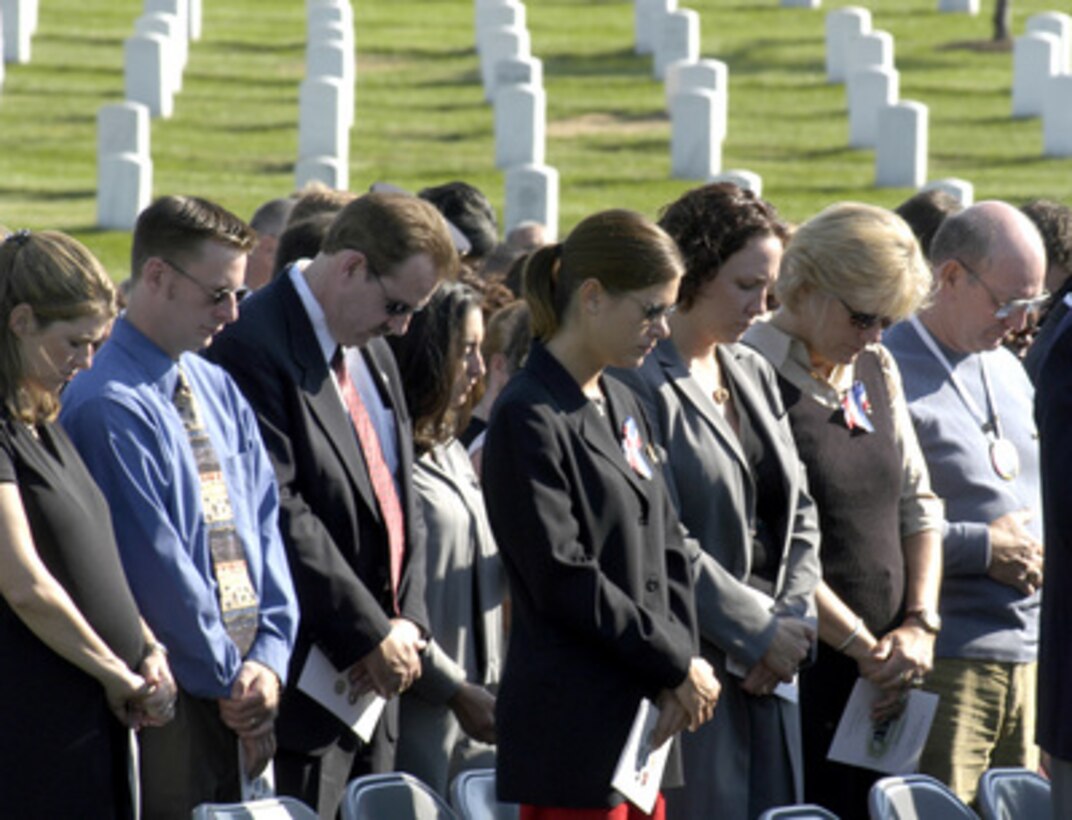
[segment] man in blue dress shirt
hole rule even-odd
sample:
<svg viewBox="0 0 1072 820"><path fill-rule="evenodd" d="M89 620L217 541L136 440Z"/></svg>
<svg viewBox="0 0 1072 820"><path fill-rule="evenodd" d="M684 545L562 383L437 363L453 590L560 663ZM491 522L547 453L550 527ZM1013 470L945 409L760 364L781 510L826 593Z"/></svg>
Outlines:
<svg viewBox="0 0 1072 820"><path fill-rule="evenodd" d="M143 615L167 647L180 692L177 718L167 726L140 733L143 810L145 818L187 818L197 803L240 799L239 748L249 775L262 770L275 752L274 721L298 625L296 598L277 524L279 498L274 474L251 409L228 374L196 355L237 314L247 256L255 236L246 224L219 206L197 198L168 196L155 201L138 219L132 248L132 286L127 309L96 358L95 367L74 380L64 394L62 422L109 501L124 569Z"/></svg>

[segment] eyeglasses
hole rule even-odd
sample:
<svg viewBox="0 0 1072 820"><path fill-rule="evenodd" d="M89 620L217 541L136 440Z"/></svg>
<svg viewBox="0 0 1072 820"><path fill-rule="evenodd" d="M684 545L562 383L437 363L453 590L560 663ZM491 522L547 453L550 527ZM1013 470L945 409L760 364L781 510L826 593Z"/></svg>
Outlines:
<svg viewBox="0 0 1072 820"><path fill-rule="evenodd" d="M836 297L846 310L849 316L849 322L854 328L864 331L872 329L878 323L883 330L888 329L893 323L891 319L878 314L861 312L854 309L841 297Z"/></svg>
<svg viewBox="0 0 1072 820"><path fill-rule="evenodd" d="M207 286L180 266L166 258L161 257L162 261L180 275L198 286L214 306L219 306L233 297L236 304L242 301L251 291L248 287L242 286L231 288L223 287L212 289Z"/></svg>
<svg viewBox="0 0 1072 820"><path fill-rule="evenodd" d="M368 271L369 276L375 280L379 285L384 298L384 307L385 311L389 317L394 318L415 315L420 312L423 308L413 306L394 298L389 295L383 282L383 279L369 264Z"/></svg>
<svg viewBox="0 0 1072 820"><path fill-rule="evenodd" d="M675 313L677 309L677 304L664 305L648 303L630 293L624 293L623 295L640 306L642 310L642 316L645 323L654 323L663 319L667 319Z"/></svg>
<svg viewBox="0 0 1072 820"><path fill-rule="evenodd" d="M1029 317L1035 318L1050 298L1050 294L1045 290L1036 297L1013 299L1002 302L987 283L970 267L958 258L954 257L955 261L976 281L982 286L989 296L995 307L994 318L1001 320L1009 319L1014 315L1022 312Z"/></svg>

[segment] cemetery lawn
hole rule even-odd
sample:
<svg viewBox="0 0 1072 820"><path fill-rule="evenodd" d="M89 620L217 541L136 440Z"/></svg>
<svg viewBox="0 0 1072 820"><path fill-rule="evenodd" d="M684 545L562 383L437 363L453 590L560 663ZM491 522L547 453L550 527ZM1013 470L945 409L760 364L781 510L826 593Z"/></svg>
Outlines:
<svg viewBox="0 0 1072 820"><path fill-rule="evenodd" d="M873 151L849 150L843 86L825 84L824 14L851 1L824 0L821 10L780 8L779 0L679 0L701 14L701 56L726 61L730 75L729 127L722 166L754 170L764 178L764 194L792 220L803 220L831 202L851 198L893 207L911 191L873 189ZM192 193L215 199L247 219L263 200L290 192L297 149L298 85L304 75L304 4L298 0L204 0L203 39L193 45L173 118L151 123L155 194ZM129 273L129 234L95 230L96 111L123 96L123 42L141 9L141 0L43 0L30 64L8 65L0 97L0 222L10 227L60 228L89 244L117 280ZM380 179L413 189L461 177L483 189L502 212L503 176L494 166L492 109L483 100L473 42L473 0L376 0L354 3L357 52L356 122L351 135L351 187L357 191ZM693 183L669 179L669 127L661 84L652 79L650 57L634 55L631 0L530 0L526 3L533 55L543 59L548 103L547 162L561 172L560 227L563 233L592 210L623 206L651 215ZM893 34L896 67L901 71L901 96L930 106L929 178L960 176L974 183L977 198L1004 198L1017 203L1038 195L1072 202L1072 160L1043 159L1040 120L1010 120L1012 51L990 45L992 0L984 1L980 17L937 14L937 0L855 0L871 9L874 27ZM1019 35L1029 15L1057 7L1053 0L1013 0L1012 32Z"/></svg>

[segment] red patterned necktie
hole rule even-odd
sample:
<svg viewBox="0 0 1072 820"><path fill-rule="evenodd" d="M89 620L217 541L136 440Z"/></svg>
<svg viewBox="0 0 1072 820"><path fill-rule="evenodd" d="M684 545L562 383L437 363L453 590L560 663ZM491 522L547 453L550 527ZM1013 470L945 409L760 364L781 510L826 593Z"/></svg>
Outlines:
<svg viewBox="0 0 1072 820"><path fill-rule="evenodd" d="M223 625L228 635L235 643L242 657L246 656L257 634L259 600L250 578L244 550L235 530L233 511L219 461L210 440L193 393L182 369L178 367L178 376L173 401L183 422L197 466L203 514L216 581Z"/></svg>
<svg viewBox="0 0 1072 820"><path fill-rule="evenodd" d="M404 517L393 478L384 458L379 439L365 405L358 391L350 378L341 346L332 359L332 368L335 374L343 400L353 424L366 464L376 500L384 520L388 536L390 564L390 581L395 615L399 614L398 590L401 577L404 549Z"/></svg>

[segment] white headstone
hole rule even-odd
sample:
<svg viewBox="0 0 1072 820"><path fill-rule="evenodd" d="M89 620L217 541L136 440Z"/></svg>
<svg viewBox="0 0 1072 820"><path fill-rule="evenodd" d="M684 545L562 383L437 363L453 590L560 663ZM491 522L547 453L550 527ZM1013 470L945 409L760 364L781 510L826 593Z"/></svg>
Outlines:
<svg viewBox="0 0 1072 820"><path fill-rule="evenodd" d="M349 132L343 106L346 96L341 79L329 77L313 77L302 81L299 88L299 159L321 156L336 157L348 163L349 151Z"/></svg>
<svg viewBox="0 0 1072 820"><path fill-rule="evenodd" d="M39 17L39 4L38 0L26 0L26 7L27 7L31 36L36 33L38 27Z"/></svg>
<svg viewBox="0 0 1072 820"><path fill-rule="evenodd" d="M4 64L5 66L4 51L5 45L3 31L4 33L3 16L2 9L0 9L0 87L2 87L4 79L5 71Z"/></svg>
<svg viewBox="0 0 1072 820"><path fill-rule="evenodd" d="M694 62L699 58L700 35L700 18L696 11L689 9L679 9L663 15L657 37L653 63L654 76L658 80L664 80L668 67L673 63L680 60Z"/></svg>
<svg viewBox="0 0 1072 820"><path fill-rule="evenodd" d="M497 95L505 87L521 85L528 85L543 88L543 63L539 58L530 57L500 60L495 65L495 86Z"/></svg>
<svg viewBox="0 0 1072 820"><path fill-rule="evenodd" d="M480 57L482 81L486 100L495 100L495 71L498 62L502 60L523 59L531 57L530 38L527 30L514 27L498 27L487 31L484 42L484 47Z"/></svg>
<svg viewBox="0 0 1072 820"><path fill-rule="evenodd" d="M130 102L103 105L98 111L97 120L97 150L98 158L111 154L127 153L150 157L150 128L148 108L143 104Z"/></svg>
<svg viewBox="0 0 1072 820"><path fill-rule="evenodd" d="M905 101L883 108L878 115L878 138L876 146L876 187L905 187L918 188L925 182L927 175L928 139L928 108L920 102Z"/></svg>
<svg viewBox="0 0 1072 820"><path fill-rule="evenodd" d="M352 30L353 26L353 10L349 2L332 2L332 0L321 0L307 5L307 27L311 28L322 22L337 22Z"/></svg>
<svg viewBox="0 0 1072 820"><path fill-rule="evenodd" d="M525 6L515 0L501 0L501 2L490 4L478 5L477 12L476 46L479 54L483 49L483 41L489 31L499 28L508 28L527 29L527 23Z"/></svg>
<svg viewBox="0 0 1072 820"><path fill-rule="evenodd" d="M506 171L504 189L504 230L507 234L521 223L527 221L539 222L545 226L547 242L557 241L559 214L559 176L556 169L543 165L514 166Z"/></svg>
<svg viewBox="0 0 1072 820"><path fill-rule="evenodd" d="M1025 33L1050 33L1056 35L1060 43L1060 48L1058 60L1058 73L1069 73L1072 56L1072 17L1064 13L1052 11L1032 15L1027 21L1025 27Z"/></svg>
<svg viewBox="0 0 1072 820"><path fill-rule="evenodd" d="M310 183L316 181L336 190L347 190L349 186L349 176L348 159L330 156L313 156L300 159L295 166L295 187L300 190Z"/></svg>
<svg viewBox="0 0 1072 820"><path fill-rule="evenodd" d="M718 96L721 109L719 117L723 123L727 120L728 104L728 67L724 62L711 59L692 61L678 61L670 65L667 70L665 84L667 108L669 110L674 94L691 89L703 89L715 92Z"/></svg>
<svg viewBox="0 0 1072 820"><path fill-rule="evenodd" d="M315 48L307 49L307 57L306 74L307 78L325 77L338 79L341 83L342 98L340 102L346 128L352 127L354 120L354 96L355 70L353 54L340 40L318 42Z"/></svg>
<svg viewBox="0 0 1072 820"><path fill-rule="evenodd" d="M821 5L821 0L781 0L781 7L791 7L813 9L818 9Z"/></svg>
<svg viewBox="0 0 1072 820"><path fill-rule="evenodd" d="M496 153L496 168L505 169L520 165L542 165L544 161L546 141L546 94L542 87L530 86L506 86L497 93L494 108L494 126Z"/></svg>
<svg viewBox="0 0 1072 820"><path fill-rule="evenodd" d="M677 0L634 0L635 54L649 54L654 53L662 17L678 8Z"/></svg>
<svg viewBox="0 0 1072 820"><path fill-rule="evenodd" d="M99 227L111 230L132 230L141 211L150 204L152 192L152 161L148 156L130 153L117 153L98 158L97 223Z"/></svg>
<svg viewBox="0 0 1072 820"><path fill-rule="evenodd" d="M739 188L752 191L757 197L761 197L763 185L761 176L754 172L742 169L735 169L733 170L728 170L713 176L707 181L711 183L728 182L737 185Z"/></svg>
<svg viewBox="0 0 1072 820"><path fill-rule="evenodd" d="M180 32L180 20L173 15L158 13L142 15L135 22L135 34L159 34L165 37L167 42L165 57L165 67L171 80L173 94L182 90L183 72L186 62L185 52L187 43L185 31Z"/></svg>
<svg viewBox="0 0 1072 820"><path fill-rule="evenodd" d="M848 79L849 145L854 148L872 148L876 146L879 110L895 103L899 100L899 72L893 68L881 67L872 67L853 72Z"/></svg>
<svg viewBox="0 0 1072 820"><path fill-rule="evenodd" d="M202 34L202 0L189 0L188 10L189 24L189 39L192 41L200 41Z"/></svg>
<svg viewBox="0 0 1072 820"><path fill-rule="evenodd" d="M873 31L850 38L847 45L846 66L846 79L851 75L853 71L871 67L894 67L894 46L892 34L885 31Z"/></svg>
<svg viewBox="0 0 1072 820"><path fill-rule="evenodd" d="M1072 157L1072 74L1053 77L1047 86L1042 117L1043 121L1044 154L1049 157Z"/></svg>
<svg viewBox="0 0 1072 820"><path fill-rule="evenodd" d="M159 34L138 34L127 39L124 46L125 96L127 100L142 103L147 107L152 117L170 118L173 111L173 75L167 60L170 52L168 38Z"/></svg>
<svg viewBox="0 0 1072 820"><path fill-rule="evenodd" d="M189 29L189 18L190 0L144 0L143 12L147 15L155 13L169 14L174 16L179 20L181 33L184 43L184 52L190 38Z"/></svg>
<svg viewBox="0 0 1072 820"><path fill-rule="evenodd" d="M848 44L849 40L857 36L871 32L871 14L868 9L850 6L828 12L825 19L826 69L828 83L844 83L846 76L846 67Z"/></svg>
<svg viewBox="0 0 1072 820"><path fill-rule="evenodd" d="M33 15L26 0L0 0L0 15L3 19L3 34L4 38L3 55L6 62L21 64L29 62L31 57L31 44Z"/></svg>
<svg viewBox="0 0 1072 820"><path fill-rule="evenodd" d="M1013 65L1012 114L1013 118L1036 117L1042 115L1046 87L1058 72L1061 49L1058 37L1054 34L1046 32L1034 32L1017 37L1014 42Z"/></svg>
<svg viewBox="0 0 1072 820"><path fill-rule="evenodd" d="M694 89L676 94L671 102L671 176L678 179L704 180L721 171L722 163L722 143L726 124L716 122L720 106L716 93L706 90Z"/></svg>
<svg viewBox="0 0 1072 820"><path fill-rule="evenodd" d="M938 5L938 11L944 13L964 13L972 15L977 15L979 11L979 0L939 0Z"/></svg>
<svg viewBox="0 0 1072 820"><path fill-rule="evenodd" d="M933 180L924 185L922 190L938 190L947 193L959 202L962 207L967 208L974 204L974 187L971 182L960 178L950 178Z"/></svg>
<svg viewBox="0 0 1072 820"><path fill-rule="evenodd" d="M353 30L336 21L320 21L307 29L306 50L306 59L308 63L311 52L318 48L321 43L330 42L342 42L352 55L354 44L354 37Z"/></svg>

